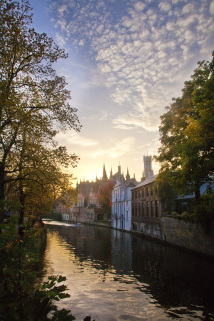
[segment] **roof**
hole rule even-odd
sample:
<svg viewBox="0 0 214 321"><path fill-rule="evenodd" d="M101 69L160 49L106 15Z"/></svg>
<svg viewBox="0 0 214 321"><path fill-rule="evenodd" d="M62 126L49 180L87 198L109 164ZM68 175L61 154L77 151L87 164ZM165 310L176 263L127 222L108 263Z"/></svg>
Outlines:
<svg viewBox="0 0 214 321"><path fill-rule="evenodd" d="M138 184L137 185L135 188L136 188L147 185L155 181L155 180L158 175L157 173L156 175L154 175L150 177L147 178Z"/></svg>
<svg viewBox="0 0 214 321"><path fill-rule="evenodd" d="M132 187L136 187L137 184L135 180L133 179L130 179L126 180L122 181L124 182L117 181L114 187L114 189L120 187L125 187L123 188Z"/></svg>

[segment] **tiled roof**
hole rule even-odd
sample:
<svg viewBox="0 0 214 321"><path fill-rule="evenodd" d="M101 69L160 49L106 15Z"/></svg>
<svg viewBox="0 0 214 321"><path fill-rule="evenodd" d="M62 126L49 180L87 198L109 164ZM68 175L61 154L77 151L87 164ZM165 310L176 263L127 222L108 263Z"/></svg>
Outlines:
<svg viewBox="0 0 214 321"><path fill-rule="evenodd" d="M155 180L158 175L156 175L158 174L154 175L150 177L147 178L138 184L137 184L136 188L143 186L144 186L151 183L155 181Z"/></svg>

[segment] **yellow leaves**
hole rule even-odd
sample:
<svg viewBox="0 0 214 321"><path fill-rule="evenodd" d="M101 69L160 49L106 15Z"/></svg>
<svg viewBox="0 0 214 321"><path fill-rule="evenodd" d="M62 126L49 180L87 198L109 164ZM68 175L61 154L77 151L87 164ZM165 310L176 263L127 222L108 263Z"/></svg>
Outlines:
<svg viewBox="0 0 214 321"><path fill-rule="evenodd" d="M193 119L189 119L189 123L186 128L184 132L187 138L191 142L195 144L201 144L202 142L202 131L199 123L198 120Z"/></svg>

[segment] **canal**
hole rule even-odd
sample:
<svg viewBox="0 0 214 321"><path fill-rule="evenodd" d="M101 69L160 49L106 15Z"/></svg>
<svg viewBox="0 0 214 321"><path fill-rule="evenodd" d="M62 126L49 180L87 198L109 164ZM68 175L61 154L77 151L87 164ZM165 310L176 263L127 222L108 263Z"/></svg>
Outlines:
<svg viewBox="0 0 214 321"><path fill-rule="evenodd" d="M91 315L92 320L101 321L120 321L128 320L132 321L147 320L157 321L174 320L214 320L214 263L207 260L128 233L101 227L85 225L75 225L57 222L49 222L48 229L47 247L44 256L44 266L43 271L44 277L51 274L67 276L66 283L69 289L70 298L63 300L59 303L60 308L71 309L77 321L82 321L85 316Z"/></svg>

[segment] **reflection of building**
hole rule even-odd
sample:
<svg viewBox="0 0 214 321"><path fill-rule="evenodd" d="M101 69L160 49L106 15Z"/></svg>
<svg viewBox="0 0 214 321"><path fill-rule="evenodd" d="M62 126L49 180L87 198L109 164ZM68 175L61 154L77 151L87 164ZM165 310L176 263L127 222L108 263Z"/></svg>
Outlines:
<svg viewBox="0 0 214 321"><path fill-rule="evenodd" d="M121 273L125 274L129 274L132 269L132 237L130 233L126 233L113 229L112 228L111 237L111 256L112 264L117 273L120 274L122 270L123 272Z"/></svg>
<svg viewBox="0 0 214 321"><path fill-rule="evenodd" d="M130 231L131 229L131 192L132 188L136 186L137 183L134 177L131 180L129 173L128 168L127 171L126 179L118 180L117 181L112 192L112 221L111 223L113 228L115 228Z"/></svg>

